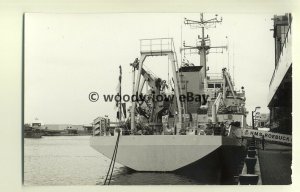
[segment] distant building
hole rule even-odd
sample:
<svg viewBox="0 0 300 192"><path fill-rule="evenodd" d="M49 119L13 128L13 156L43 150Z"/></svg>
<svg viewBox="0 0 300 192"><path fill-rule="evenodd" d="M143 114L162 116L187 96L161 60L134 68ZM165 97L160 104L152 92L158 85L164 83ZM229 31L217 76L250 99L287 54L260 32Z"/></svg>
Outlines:
<svg viewBox="0 0 300 192"><path fill-rule="evenodd" d="M42 125L42 128L48 130L52 130L59 131L66 130L69 126L70 128L70 124L46 124Z"/></svg>
<svg viewBox="0 0 300 192"><path fill-rule="evenodd" d="M292 54L292 49L291 51L292 43L292 34L291 30L292 24L292 14L284 14L286 15L277 16L275 15L273 19L274 23L273 34L275 46L274 70L269 86L268 107L270 111L270 122L271 130L278 132L289 134L293 133L292 132Z"/></svg>
<svg viewBox="0 0 300 192"><path fill-rule="evenodd" d="M91 125L83 125L84 132L86 132L86 133L91 135L93 131L93 126Z"/></svg>
<svg viewBox="0 0 300 192"><path fill-rule="evenodd" d="M73 134L84 135L88 135L92 134L92 125L82 125L64 124L45 124L40 127L46 131L53 133L54 132L58 134Z"/></svg>
<svg viewBox="0 0 300 192"><path fill-rule="evenodd" d="M259 128L260 127L268 127L270 122L270 115L267 113L261 113L260 115L256 117L256 120L255 127Z"/></svg>
<svg viewBox="0 0 300 192"><path fill-rule="evenodd" d="M93 135L101 135L101 136L105 135L109 135L110 133L109 134L110 119L107 117L96 117L98 118L94 119L92 125L93 123Z"/></svg>

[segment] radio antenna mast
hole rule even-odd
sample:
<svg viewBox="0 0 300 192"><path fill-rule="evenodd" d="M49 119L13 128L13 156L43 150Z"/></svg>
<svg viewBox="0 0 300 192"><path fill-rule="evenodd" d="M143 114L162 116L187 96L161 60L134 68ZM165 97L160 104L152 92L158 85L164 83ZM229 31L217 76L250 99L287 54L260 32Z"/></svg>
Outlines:
<svg viewBox="0 0 300 192"><path fill-rule="evenodd" d="M201 74L202 78L206 78L207 74L206 73L207 69L206 64L206 57L209 52L210 49L215 49L216 51L220 49L223 51L223 49L227 49L227 46L211 46L210 43L210 38L207 34L205 37L205 33L204 28L208 29L209 28L215 28L217 23L221 23L222 22L222 18L219 19L217 14L214 18L205 20L203 16L203 13L200 13L200 21L184 18L184 24L188 25L192 28L201 28L201 33L202 31L201 37L199 34L198 36L198 40L200 41L197 41L196 46L191 46L185 45L185 42L183 42L183 47L179 50L181 51L190 50L190 54L199 54L200 56L200 64L203 68L203 70L201 70Z"/></svg>

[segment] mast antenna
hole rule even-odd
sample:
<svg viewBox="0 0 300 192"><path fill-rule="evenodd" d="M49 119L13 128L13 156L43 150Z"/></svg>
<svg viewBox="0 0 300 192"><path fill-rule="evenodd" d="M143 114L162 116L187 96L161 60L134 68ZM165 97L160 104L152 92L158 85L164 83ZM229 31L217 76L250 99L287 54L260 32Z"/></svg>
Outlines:
<svg viewBox="0 0 300 192"><path fill-rule="evenodd" d="M229 38L230 37L226 36L227 42L227 68L229 73L230 71L230 60L229 55L230 57L229 50Z"/></svg>
<svg viewBox="0 0 300 192"><path fill-rule="evenodd" d="M181 25L181 46L183 46L183 41L182 38L183 40L182 35L182 23ZM182 54L180 51L180 56L181 57L180 60L181 58L180 63L181 67L183 64Z"/></svg>
<svg viewBox="0 0 300 192"><path fill-rule="evenodd" d="M233 56L232 60L233 70L233 85L235 85L234 77L235 73L234 74L235 70L235 67L234 62L235 58L233 57L235 57L234 52L234 41L233 44Z"/></svg>
<svg viewBox="0 0 300 192"><path fill-rule="evenodd" d="M184 44L186 43L183 43L183 47L179 50L182 51L189 50L191 55L192 54L199 54L200 56L200 66L204 67L203 68L201 77L206 78L206 70L207 72L206 63L206 57L209 52L210 49L215 49L217 53L220 48L222 52L224 50L222 49L227 49L227 46L211 46L210 43L210 37L207 35L205 36L204 28L208 29L209 28L215 28L217 23L221 23L222 21L222 17L218 19L218 15L215 15L215 17L211 19L204 19L203 13L200 13L200 21L184 18L184 25L188 25L192 28L201 28L202 33L200 37L200 35L198 35L198 40L196 44L196 46L189 46Z"/></svg>

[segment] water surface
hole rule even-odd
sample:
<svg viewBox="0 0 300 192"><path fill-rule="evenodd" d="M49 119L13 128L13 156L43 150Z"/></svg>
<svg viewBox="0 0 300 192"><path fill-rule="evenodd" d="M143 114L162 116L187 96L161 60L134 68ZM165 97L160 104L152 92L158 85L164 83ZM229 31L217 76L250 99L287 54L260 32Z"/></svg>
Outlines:
<svg viewBox="0 0 300 192"><path fill-rule="evenodd" d="M39 139L25 138L24 145L24 185L102 185L104 181L111 160L107 158L93 149L89 145L89 140L90 136L45 136ZM172 173L136 172L128 170L127 168L117 163L116 162L111 184L114 185L169 185L204 184L199 181L189 178L185 176Z"/></svg>

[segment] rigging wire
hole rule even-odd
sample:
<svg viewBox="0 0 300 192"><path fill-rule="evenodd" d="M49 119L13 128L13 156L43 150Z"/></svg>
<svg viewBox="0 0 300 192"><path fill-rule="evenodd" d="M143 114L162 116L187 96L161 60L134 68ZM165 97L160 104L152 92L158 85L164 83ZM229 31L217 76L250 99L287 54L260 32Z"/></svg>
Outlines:
<svg viewBox="0 0 300 192"><path fill-rule="evenodd" d="M182 23L181 25L181 48L183 48L183 39L182 41L183 37L182 28ZM180 65L181 67L183 62L182 57L182 52L180 49Z"/></svg>
<svg viewBox="0 0 300 192"><path fill-rule="evenodd" d="M227 63L228 73L230 73L230 61L229 54L230 56L229 47L229 38L230 37L226 36L227 42Z"/></svg>
<svg viewBox="0 0 300 192"><path fill-rule="evenodd" d="M167 73L168 85L170 85L169 71L169 57L168 60L168 72Z"/></svg>
<svg viewBox="0 0 300 192"><path fill-rule="evenodd" d="M110 176L108 181L108 185L110 185L111 180L114 168L115 164L116 157L118 149L119 140L120 136L120 130L118 133L117 143L116 141L116 148L115 146L116 150L115 155L112 167Z"/></svg>
<svg viewBox="0 0 300 192"><path fill-rule="evenodd" d="M232 61L233 69L233 87L235 84L234 77L235 73L235 69L234 62L235 58L234 57L234 41L233 44L233 57Z"/></svg>

